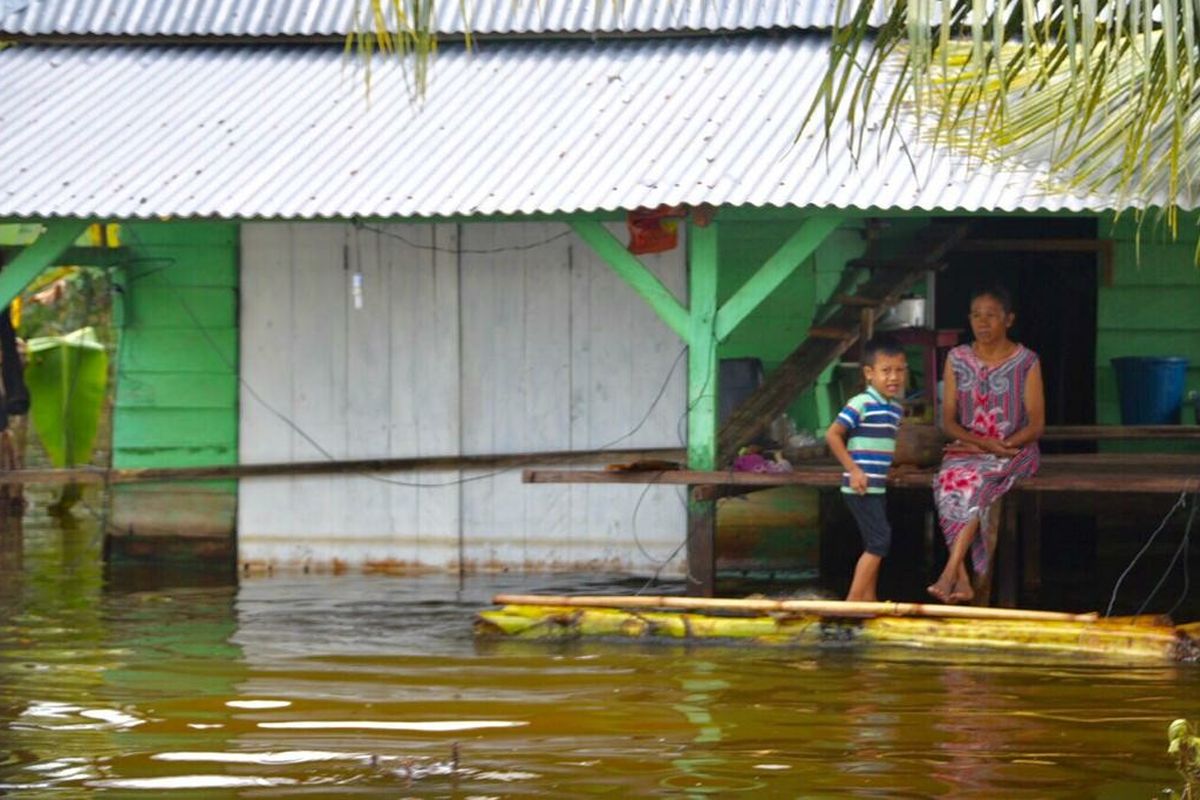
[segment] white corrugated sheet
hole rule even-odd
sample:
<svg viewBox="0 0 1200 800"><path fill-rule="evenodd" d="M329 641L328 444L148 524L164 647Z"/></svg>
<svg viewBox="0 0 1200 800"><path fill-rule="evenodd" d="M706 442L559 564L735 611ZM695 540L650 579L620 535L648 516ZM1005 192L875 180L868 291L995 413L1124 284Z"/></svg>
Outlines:
<svg viewBox="0 0 1200 800"><path fill-rule="evenodd" d="M817 126L795 139L801 118L825 72L827 54L823 36L494 44L470 53L446 47L436 59L425 105L412 105L405 73L392 62L376 60L369 103L358 62L332 47L213 47L8 48L0 58L0 216L288 218L412 217L572 212L676 204L973 210L1098 209L1112 207L1111 199L1043 193L1036 173L1003 172L953 160L914 139L869 132L858 160L842 145L826 152Z"/></svg>
<svg viewBox="0 0 1200 800"><path fill-rule="evenodd" d="M157 0L0 0L0 31L13 34L38 35L225 36L344 35L357 27L370 28L367 0ZM435 7L436 30L449 34L464 32L465 27L478 34L577 33L753 30L784 27L809 29L830 27L836 17L837 0L596 0L439 0Z"/></svg>

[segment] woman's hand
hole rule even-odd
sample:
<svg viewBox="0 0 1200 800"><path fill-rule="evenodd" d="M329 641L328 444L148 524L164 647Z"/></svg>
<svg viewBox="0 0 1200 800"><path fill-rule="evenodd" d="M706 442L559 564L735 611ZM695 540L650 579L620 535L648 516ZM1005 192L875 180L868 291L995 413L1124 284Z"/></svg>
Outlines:
<svg viewBox="0 0 1200 800"><path fill-rule="evenodd" d="M981 438L978 443L959 439L945 446L944 451L947 455L964 454L970 454L977 455L990 454L1006 458L1012 457L1020 453L1019 448L1013 447L1003 441L996 439Z"/></svg>
<svg viewBox="0 0 1200 800"><path fill-rule="evenodd" d="M1011 446L1004 441L996 439L986 439L982 445L986 452L1002 457L1008 458L1016 456L1020 451L1019 449Z"/></svg>

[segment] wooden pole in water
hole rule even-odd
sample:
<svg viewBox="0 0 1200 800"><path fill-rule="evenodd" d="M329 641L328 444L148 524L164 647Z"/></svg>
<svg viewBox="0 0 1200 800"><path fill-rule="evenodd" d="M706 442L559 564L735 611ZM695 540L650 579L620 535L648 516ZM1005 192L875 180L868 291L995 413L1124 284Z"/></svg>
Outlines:
<svg viewBox="0 0 1200 800"><path fill-rule="evenodd" d="M502 594L494 596L493 603L500 605L552 606L609 608L662 608L703 611L735 611L804 613L825 616L889 616L1040 621L1045 622L1094 622L1100 617L1095 611L1081 614L1032 610L895 602L858 602L823 600L786 600L690 597L674 596L587 596Z"/></svg>

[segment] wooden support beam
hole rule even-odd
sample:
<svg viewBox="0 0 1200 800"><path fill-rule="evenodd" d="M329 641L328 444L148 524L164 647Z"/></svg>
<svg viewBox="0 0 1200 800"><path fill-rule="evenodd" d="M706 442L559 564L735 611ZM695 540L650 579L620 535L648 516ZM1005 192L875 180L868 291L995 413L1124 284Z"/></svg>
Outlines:
<svg viewBox="0 0 1200 800"><path fill-rule="evenodd" d="M59 258L86 229L86 224L82 222L52 222L46 224L44 230L37 240L25 247L11 261L7 261L0 270L0 308L7 306L29 283L48 267L56 263Z"/></svg>
<svg viewBox="0 0 1200 800"><path fill-rule="evenodd" d="M717 239L718 223L712 222L704 227L689 224L690 319L687 340L689 349L688 402L688 465L690 469L711 470L715 465L715 447L718 383L717 339L715 333L717 310L718 269L717 264Z"/></svg>
<svg viewBox="0 0 1200 800"><path fill-rule="evenodd" d="M651 306L663 322L686 342L689 336L689 314L672 293L644 264L633 255L599 221L579 220L571 223L572 229L636 292Z"/></svg>
<svg viewBox="0 0 1200 800"><path fill-rule="evenodd" d="M828 237L842 223L843 215L821 212L805 220L800 227L721 307L717 316L716 333L718 341L723 341L761 302L772 294Z"/></svg>
<svg viewBox="0 0 1200 800"><path fill-rule="evenodd" d="M837 304L845 306L876 308L880 306L881 302L875 298L867 298L856 295L838 294L834 299Z"/></svg>
<svg viewBox="0 0 1200 800"><path fill-rule="evenodd" d="M1035 493L1030 495L1023 495L1019 500L1022 512L1021 529L1022 591L1025 602L1037 602L1041 587L1041 544L1042 498L1040 494Z"/></svg>
<svg viewBox="0 0 1200 800"><path fill-rule="evenodd" d="M1113 274L1115 263L1115 241L1110 239L1054 238L1047 239L1029 238L1002 239L967 238L953 249L957 252L1010 253L1019 252L1068 253L1096 253L1101 273L1103 286L1112 286Z"/></svg>
<svg viewBox="0 0 1200 800"><path fill-rule="evenodd" d="M1010 495L1005 501L1001 510L996 554L993 560L994 565L997 605L1004 608L1014 608L1018 606L1019 556L1019 511L1022 498L1018 495Z"/></svg>
<svg viewBox="0 0 1200 800"><path fill-rule="evenodd" d="M857 330L849 330L842 328L818 327L812 327L807 332L809 337L830 340L851 342L857 340L859 335Z"/></svg>
<svg viewBox="0 0 1200 800"><path fill-rule="evenodd" d="M718 223L711 221L702 227L689 221L688 230L690 292L689 297L690 316L687 340L689 351L688 392L688 465L690 470L711 470L715 467L717 403L719 387L716 328L718 309ZM715 502L692 500L688 504L688 535L687 540L688 594L711 597L715 594L716 532Z"/></svg>

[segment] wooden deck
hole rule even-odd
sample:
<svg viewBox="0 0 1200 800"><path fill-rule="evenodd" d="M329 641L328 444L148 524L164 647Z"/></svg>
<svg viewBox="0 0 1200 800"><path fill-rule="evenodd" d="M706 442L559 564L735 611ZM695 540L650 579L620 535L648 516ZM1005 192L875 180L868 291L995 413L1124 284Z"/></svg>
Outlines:
<svg viewBox="0 0 1200 800"><path fill-rule="evenodd" d="M988 535L994 564L979 592L981 602L990 597L994 577L997 604L1014 608L1021 594L1035 597L1041 585L1042 497L1049 493L1074 494L1095 498L1125 495L1158 496L1200 492L1200 453L1102 453L1067 455L1043 455L1038 475L1019 480L1000 507L999 519ZM841 485L841 467L830 459L797 464L789 473L755 473L724 471L658 470L634 471L530 469L522 474L525 483L579 483L687 485L695 500L710 500L778 486L804 486L832 489ZM893 469L888 482L891 488L929 491L937 468L919 469L902 467Z"/></svg>
<svg viewBox="0 0 1200 800"><path fill-rule="evenodd" d="M1038 475L1018 481L1017 486L1021 491L1044 492L1103 492L1171 494L1200 491L1200 454L1103 454L1044 455ZM712 499L723 494L722 490L733 486L736 494L746 489L788 486L837 487L841 481L842 468L830 459L796 464L789 473L759 473L724 471L660 470L580 470L530 469L523 472L524 483L608 483L690 485L696 499ZM936 470L899 467L892 471L887 483L894 488L930 488Z"/></svg>

